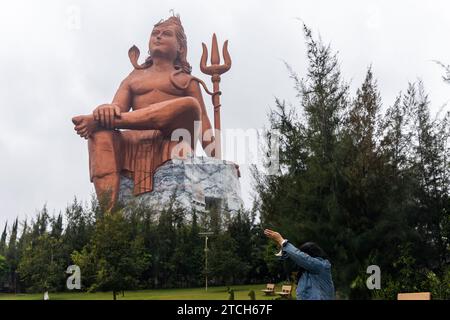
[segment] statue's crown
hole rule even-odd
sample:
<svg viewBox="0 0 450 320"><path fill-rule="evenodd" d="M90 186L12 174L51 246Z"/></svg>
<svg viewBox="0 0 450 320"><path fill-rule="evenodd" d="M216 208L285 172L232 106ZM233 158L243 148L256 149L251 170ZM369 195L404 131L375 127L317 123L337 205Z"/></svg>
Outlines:
<svg viewBox="0 0 450 320"><path fill-rule="evenodd" d="M158 22L155 26L166 25L176 25L182 29L183 29L180 17L179 15L174 15L165 20L163 19Z"/></svg>

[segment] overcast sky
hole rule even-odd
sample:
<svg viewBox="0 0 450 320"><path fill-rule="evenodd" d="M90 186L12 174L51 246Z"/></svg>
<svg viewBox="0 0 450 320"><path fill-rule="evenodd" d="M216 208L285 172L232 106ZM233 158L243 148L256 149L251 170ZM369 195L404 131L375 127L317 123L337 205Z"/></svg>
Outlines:
<svg viewBox="0 0 450 320"><path fill-rule="evenodd" d="M277 96L295 104L295 93L283 62L287 60L302 77L306 68L304 39L298 17L317 33L338 52L343 74L354 92L363 79L367 68L371 63L382 94L384 107L391 104L399 91L404 90L408 82L422 79L433 103L433 109L437 110L450 99L450 87L441 81L442 71L432 60L450 63L450 43L447 38L450 31L450 1L301 1L297 0L283 1L230 1L186 1L120 0L70 1L54 0L3 1L0 5L0 131L0 226L16 217L34 217L36 211L46 203L51 213L65 208L74 196L87 201L94 189L89 180L87 143L75 134L70 120L73 115L90 113L97 105L110 102L120 82L132 69L126 52L135 43L145 57L149 35L154 24L170 15L171 8L180 14L188 39L188 61L193 65L193 74L210 83L209 78L198 71L202 41L210 45L211 33L216 32L220 43L227 39L234 66L222 79L222 128L261 128L267 124L267 113ZM244 165L241 178L243 197L247 205L251 204L251 176ZM206 98L208 111L212 110L210 99Z"/></svg>

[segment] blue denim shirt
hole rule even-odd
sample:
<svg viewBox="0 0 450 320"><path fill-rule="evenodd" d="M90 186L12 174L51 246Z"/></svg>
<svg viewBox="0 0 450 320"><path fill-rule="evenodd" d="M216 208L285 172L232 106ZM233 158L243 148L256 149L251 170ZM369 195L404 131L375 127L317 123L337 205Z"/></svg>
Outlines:
<svg viewBox="0 0 450 320"><path fill-rule="evenodd" d="M331 263L325 259L312 257L296 248L295 246L288 242L287 242L282 249L283 253L282 259L290 258L299 266L306 270L299 279L296 292L298 300L335 300L335 291L331 273Z"/></svg>

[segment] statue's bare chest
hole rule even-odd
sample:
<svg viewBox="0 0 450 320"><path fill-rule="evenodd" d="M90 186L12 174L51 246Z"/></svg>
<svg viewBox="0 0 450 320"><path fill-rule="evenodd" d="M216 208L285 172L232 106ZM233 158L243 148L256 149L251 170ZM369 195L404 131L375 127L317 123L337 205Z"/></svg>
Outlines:
<svg viewBox="0 0 450 320"><path fill-rule="evenodd" d="M163 92L170 95L178 96L182 95L182 91L175 88L170 80L170 74L166 74L164 73L160 74L148 73L142 72L141 74L133 77L130 82L130 88L132 93L135 97L140 96L144 96L149 94L153 91Z"/></svg>

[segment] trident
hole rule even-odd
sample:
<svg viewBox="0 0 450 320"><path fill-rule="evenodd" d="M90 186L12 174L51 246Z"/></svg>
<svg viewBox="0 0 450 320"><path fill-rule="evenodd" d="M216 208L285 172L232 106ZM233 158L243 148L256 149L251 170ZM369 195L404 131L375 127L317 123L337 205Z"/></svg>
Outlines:
<svg viewBox="0 0 450 320"><path fill-rule="evenodd" d="M216 34L214 33L212 37L211 60L211 65L207 66L208 51L206 45L202 42L203 51L200 64L200 68L203 73L211 76L211 78L213 85L213 91L212 100L214 108L215 145L215 158L220 159L222 158L221 149L221 137L220 110L221 106L220 101L220 97L221 93L219 89L219 84L221 80L221 76L220 75L228 71L231 67L231 58L228 51L228 40L224 42L223 51L224 64L220 66L220 59Z"/></svg>

